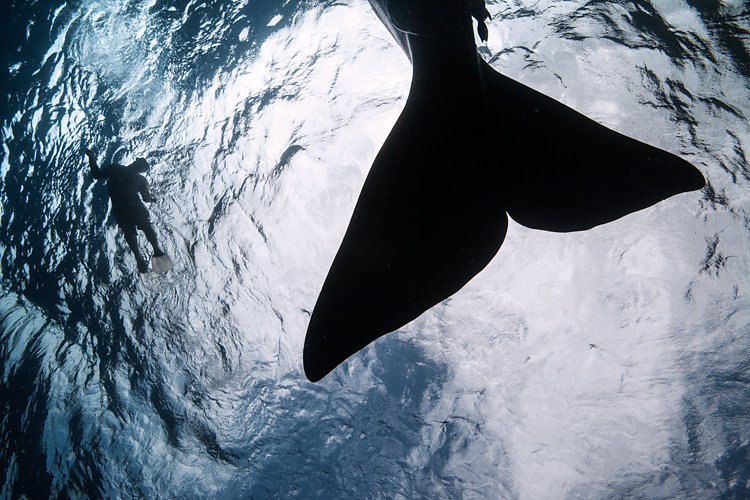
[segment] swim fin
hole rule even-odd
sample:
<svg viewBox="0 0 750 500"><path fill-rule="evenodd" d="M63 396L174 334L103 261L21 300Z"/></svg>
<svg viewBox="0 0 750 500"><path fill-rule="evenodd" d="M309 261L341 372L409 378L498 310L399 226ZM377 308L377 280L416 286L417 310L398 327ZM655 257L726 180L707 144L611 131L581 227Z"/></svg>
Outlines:
<svg viewBox="0 0 750 500"><path fill-rule="evenodd" d="M154 255L151 260L152 268L154 272L159 273L164 273L169 271L173 269L173 264L170 257L166 254L159 255Z"/></svg>

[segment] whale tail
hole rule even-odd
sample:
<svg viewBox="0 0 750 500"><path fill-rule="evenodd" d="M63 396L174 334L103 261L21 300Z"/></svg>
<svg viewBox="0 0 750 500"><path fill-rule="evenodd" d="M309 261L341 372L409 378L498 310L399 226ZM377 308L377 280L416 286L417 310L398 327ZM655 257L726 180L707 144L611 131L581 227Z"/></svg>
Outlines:
<svg viewBox="0 0 750 500"><path fill-rule="evenodd" d="M680 193L700 189L705 186L705 179L698 169L682 158L609 129L559 102L501 74L482 60L480 66L488 113L493 121L490 126L503 161L512 165L505 178L505 202L508 214L517 222L529 228L560 232L585 230L617 219Z"/></svg>
<svg viewBox="0 0 750 500"><path fill-rule="evenodd" d="M317 381L348 357L379 337L399 328L457 291L491 261L502 243L507 229L507 217L493 166L488 165L486 154L486 122L481 92L467 89L454 99L448 99L437 89L424 88L418 83L413 85L403 111L377 155L364 184L342 243L321 290L308 327L304 349L304 370L310 380Z"/></svg>
<svg viewBox="0 0 750 500"><path fill-rule="evenodd" d="M344 360L378 338L401 327L458 290L485 267L501 247L507 228L507 212L518 222L529 227L553 231L575 231L591 228L648 206L677 193L701 188L705 184L701 173L681 158L610 130L546 96L501 75L480 60L477 84L432 89L424 79L415 79L404 109L378 154L364 184L348 228L321 291L308 326L303 355L306 377L317 382Z"/></svg>

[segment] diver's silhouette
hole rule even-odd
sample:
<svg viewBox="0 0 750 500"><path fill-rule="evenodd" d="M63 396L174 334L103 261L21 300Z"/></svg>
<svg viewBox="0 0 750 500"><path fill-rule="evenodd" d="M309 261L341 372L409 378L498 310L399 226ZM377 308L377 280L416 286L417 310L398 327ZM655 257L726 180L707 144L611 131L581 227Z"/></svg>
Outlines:
<svg viewBox="0 0 750 500"><path fill-rule="evenodd" d="M159 246L156 233L151 224L148 211L140 198L149 203L156 200L149 191L148 181L140 174L149 170L149 164L144 158L138 158L128 166L112 164L101 170L97 165L95 153L87 148L85 151L93 177L98 180L107 179L107 187L115 219L122 230L128 244L136 259L139 272L144 273L148 271L148 264L139 251L137 239L137 229L143 231L153 248L155 257L166 255Z"/></svg>

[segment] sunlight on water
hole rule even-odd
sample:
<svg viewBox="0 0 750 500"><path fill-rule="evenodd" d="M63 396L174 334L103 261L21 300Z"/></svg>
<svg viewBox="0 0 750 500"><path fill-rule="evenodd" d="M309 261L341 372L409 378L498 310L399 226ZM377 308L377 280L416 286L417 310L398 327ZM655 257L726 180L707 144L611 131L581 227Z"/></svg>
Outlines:
<svg viewBox="0 0 750 500"><path fill-rule="evenodd" d="M709 185L587 232L561 235L530 230L511 222L505 244L491 264L462 290L400 331L375 342L318 384L308 383L302 371L302 346L310 312L348 222L368 168L404 104L409 87L410 64L364 1L346 2L77 2L9 8L11 23L2 111L0 297L3 496L371 498L741 498L749 492L750 388L748 361L750 246L748 141L750 66L747 5L728 1L709 5L691 0L613 2L492 2L489 42L478 50L498 71L552 96L614 129L685 157L701 169ZM103 164L145 156L153 166L148 176L157 201L148 209L175 270L143 279L109 210L106 189L89 175L82 148L94 148ZM514 144L493 143L498 158Z"/></svg>

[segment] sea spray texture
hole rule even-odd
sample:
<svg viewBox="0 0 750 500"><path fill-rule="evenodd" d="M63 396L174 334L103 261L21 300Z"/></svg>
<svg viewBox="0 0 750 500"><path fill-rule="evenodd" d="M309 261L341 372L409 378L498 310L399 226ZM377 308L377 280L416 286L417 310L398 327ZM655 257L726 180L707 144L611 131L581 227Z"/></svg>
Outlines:
<svg viewBox="0 0 750 500"><path fill-rule="evenodd" d="M317 387L305 382L300 355L309 312L347 222L367 170L404 102L411 67L364 2L288 4L88 2L5 7L12 22L3 51L9 78L3 78L1 184L2 448L3 495L118 496L329 497L343 491L355 496L550 498L741 496L747 492L750 399L748 379L748 182L748 12L741 2L548 3L490 3L489 42L479 51L495 68L580 110L610 127L683 156L701 168L709 184L702 196L685 195L586 234L558 235L513 228L496 260L465 289L391 338L381 339ZM159 201L151 210L154 224L176 264L171 274L143 283L108 210L106 190L91 179L81 150L95 146L108 161L146 156L153 167L148 178Z"/></svg>

